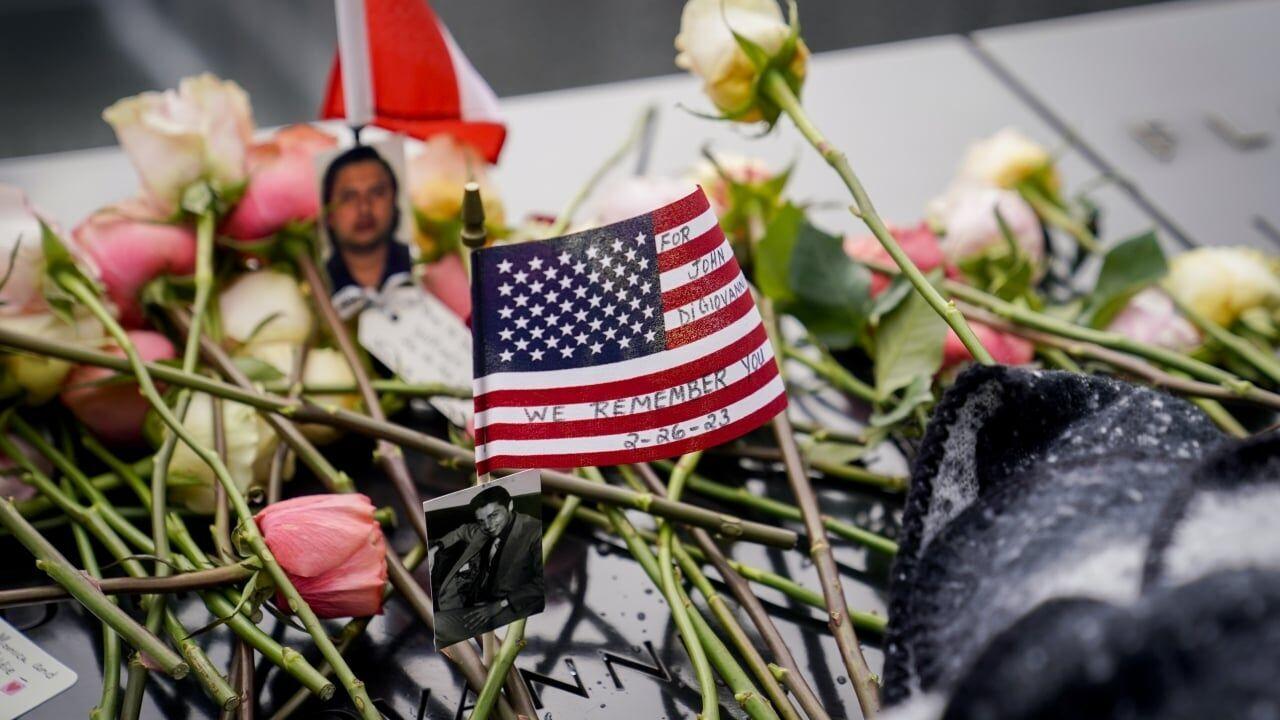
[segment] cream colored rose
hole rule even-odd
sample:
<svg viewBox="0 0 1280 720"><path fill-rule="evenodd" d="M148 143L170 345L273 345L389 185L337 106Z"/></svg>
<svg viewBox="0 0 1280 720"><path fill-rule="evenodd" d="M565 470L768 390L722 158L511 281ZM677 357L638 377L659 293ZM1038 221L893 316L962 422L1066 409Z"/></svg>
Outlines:
<svg viewBox="0 0 1280 720"><path fill-rule="evenodd" d="M313 348L308 351L303 368L302 383L308 386L355 386L355 376L350 366L339 351L331 348ZM269 364L287 376L291 374L296 346L287 343L274 342L250 345L246 354ZM361 405L358 393L320 393L305 395L307 399L321 406L355 410ZM341 436L341 431L328 425L310 423L298 425L304 435L314 443L321 444L330 442Z"/></svg>
<svg viewBox="0 0 1280 720"><path fill-rule="evenodd" d="M278 443L278 437L252 407L238 403L223 401L222 412L227 450L225 464L237 488L243 493L252 487L264 485L268 477L271 458ZM212 470L186 443L178 442L169 466L170 481L173 485L169 490L170 497L195 512L210 514L214 509L214 484L218 481ZM199 444L210 450L214 450L212 398L208 395L197 393L192 396L183 425Z"/></svg>
<svg viewBox="0 0 1280 720"><path fill-rule="evenodd" d="M758 70L738 44L733 31L753 42L772 57L780 51L792 31L775 0L689 0L683 9L680 31L675 40L677 66L691 72L704 81L704 90L717 108L743 122L755 122L764 118L758 107L751 107ZM798 39L796 52L786 71L796 79L803 81L807 68L808 48Z"/></svg>
<svg viewBox="0 0 1280 720"><path fill-rule="evenodd" d="M958 175L961 181L1004 188L1011 188L1024 181L1040 175L1044 178L1046 188L1054 192L1058 186L1058 179L1053 164L1053 158L1046 149L1015 128L1005 127L990 137L974 143L969 148Z"/></svg>
<svg viewBox="0 0 1280 720"><path fill-rule="evenodd" d="M64 379L72 367L70 363L44 356L27 353L0 353L0 366L3 376L0 380L0 396L8 397L20 393L28 403L35 405L45 402L57 394ZM49 312L45 312L14 316L0 316L0 327L10 331L48 339L96 347L104 343L105 331L103 326L84 309L78 307L73 324Z"/></svg>
<svg viewBox="0 0 1280 720"><path fill-rule="evenodd" d="M306 341L313 327L313 316L299 283L290 275L272 270L261 270L239 275L219 296L219 307L223 331L227 338L241 345L278 342L300 344Z"/></svg>
<svg viewBox="0 0 1280 720"><path fill-rule="evenodd" d="M426 222L416 223L417 229L416 238L425 259L434 261L447 248L440 231L432 225L460 222L464 185L472 179L479 184L487 226L500 227L505 224L504 208L496 187L488 175L488 164L472 147L460 142L450 135L438 134L428 139L408 161L409 196L416 213Z"/></svg>
<svg viewBox="0 0 1280 720"><path fill-rule="evenodd" d="M1163 287L1177 300L1195 312L1222 326L1230 326L1245 311L1258 306L1271 305L1280 300L1280 279L1276 277L1273 259L1256 250L1239 247L1199 248L1176 256L1170 261L1170 270Z"/></svg>
<svg viewBox="0 0 1280 720"><path fill-rule="evenodd" d="M246 157L253 130L252 114L247 94L234 81L223 81L208 73L183 79L176 91L147 92L118 101L103 112L103 117L112 127L138 173L151 200L164 212L176 211L187 187L200 180L208 180L217 190L237 186L247 178Z"/></svg>

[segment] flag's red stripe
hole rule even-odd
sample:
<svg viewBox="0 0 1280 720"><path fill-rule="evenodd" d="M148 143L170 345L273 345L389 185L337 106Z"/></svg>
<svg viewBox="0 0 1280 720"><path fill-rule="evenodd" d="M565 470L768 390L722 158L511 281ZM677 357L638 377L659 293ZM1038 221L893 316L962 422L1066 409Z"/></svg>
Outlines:
<svg viewBox="0 0 1280 720"><path fill-rule="evenodd" d="M707 231L696 238L674 248L665 251L658 254L658 272L664 272L692 261L712 251L724 241L724 233L717 222Z"/></svg>
<svg viewBox="0 0 1280 720"><path fill-rule="evenodd" d="M650 430L674 424L681 425L700 420L707 414L728 406L751 395L778 375L777 362L771 359L747 376L724 388L671 407L616 417L556 422L497 423L477 429L477 436L485 442L500 440L535 440L598 436Z"/></svg>
<svg viewBox="0 0 1280 720"><path fill-rule="evenodd" d="M665 444L635 449L589 453L573 453L533 455L498 455L476 464L477 473L483 474L498 469L542 468L547 467L581 467L615 465L647 461L678 456L694 450L711 447L737 438L759 427L787 407L786 393L780 393L775 399L757 411L731 424L705 434Z"/></svg>
<svg viewBox="0 0 1280 720"><path fill-rule="evenodd" d="M710 295L735 281L742 274L736 262L726 262L725 264L700 278L662 293L662 303L664 312L673 310Z"/></svg>
<svg viewBox="0 0 1280 720"><path fill-rule="evenodd" d="M692 362L629 379L588 385L539 389L494 391L475 396L474 403L476 412L495 407L585 403L634 396L667 388L705 376L725 367L744 357L768 340L763 325L757 325L753 330L732 343ZM583 377L589 379L591 368L583 368Z"/></svg>
<svg viewBox="0 0 1280 720"><path fill-rule="evenodd" d="M749 290L727 306L695 321L667 331L667 348L673 349L705 337L731 324L754 309L754 300Z"/></svg>
<svg viewBox="0 0 1280 720"><path fill-rule="evenodd" d="M685 197L653 212L653 231L655 236L693 220L709 208L709 202L700 187Z"/></svg>

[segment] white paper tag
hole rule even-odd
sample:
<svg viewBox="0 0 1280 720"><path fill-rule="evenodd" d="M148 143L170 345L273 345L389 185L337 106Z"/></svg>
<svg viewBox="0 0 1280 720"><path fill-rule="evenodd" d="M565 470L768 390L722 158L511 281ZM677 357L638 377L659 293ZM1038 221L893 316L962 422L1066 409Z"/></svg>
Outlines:
<svg viewBox="0 0 1280 720"><path fill-rule="evenodd" d="M383 304L367 307L359 316L358 337L362 347L408 383L437 383L470 388L472 380L472 354L470 330L446 305L416 285L398 287L383 294ZM431 404L457 426L464 427L474 411L471 399L431 398Z"/></svg>
<svg viewBox="0 0 1280 720"><path fill-rule="evenodd" d="M0 618L0 720L13 720L62 692L75 683L78 677L72 670L38 647L8 623Z"/></svg>

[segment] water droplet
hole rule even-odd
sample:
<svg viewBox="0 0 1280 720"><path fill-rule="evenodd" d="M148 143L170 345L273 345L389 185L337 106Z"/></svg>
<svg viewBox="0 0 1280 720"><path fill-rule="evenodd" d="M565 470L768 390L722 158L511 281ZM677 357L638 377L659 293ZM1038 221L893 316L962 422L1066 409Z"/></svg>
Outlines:
<svg viewBox="0 0 1280 720"><path fill-rule="evenodd" d="M843 685L847 683L847 678L842 675L837 677L837 683Z"/></svg>
<svg viewBox="0 0 1280 720"><path fill-rule="evenodd" d="M637 619L642 621L646 619L646 614L643 612L638 612L637 615Z"/></svg>

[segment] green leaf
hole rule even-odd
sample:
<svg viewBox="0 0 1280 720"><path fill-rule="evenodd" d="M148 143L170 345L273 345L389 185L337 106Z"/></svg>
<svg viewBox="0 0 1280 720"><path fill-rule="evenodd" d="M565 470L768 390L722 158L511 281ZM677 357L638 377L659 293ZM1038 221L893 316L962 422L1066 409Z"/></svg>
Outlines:
<svg viewBox="0 0 1280 720"><path fill-rule="evenodd" d="M853 346L864 332L871 304L870 291L870 274L866 267L850 259L844 251L842 238L825 233L806 221L799 226L791 254L788 282L795 300L785 310L797 318L829 349L843 349Z"/></svg>
<svg viewBox="0 0 1280 720"><path fill-rule="evenodd" d="M70 324L74 324L74 309L77 300L61 285L61 278L67 275L80 279L87 287L96 288L95 284L76 264L74 258L63 242L51 228L41 220L42 248L45 260L45 272L49 281L43 283L44 296L52 311L58 318Z"/></svg>
<svg viewBox="0 0 1280 720"><path fill-rule="evenodd" d="M904 393L902 399L886 412L877 411L870 416L869 422L872 427L887 427L898 423L907 418L918 406L931 404L935 401L931 388L931 376L920 375L911 381Z"/></svg>
<svg viewBox="0 0 1280 720"><path fill-rule="evenodd" d="M1122 240L1107 251L1094 289L1088 297L1081 321L1093 327L1101 327L1107 324L1133 295L1163 278L1168 270L1167 261L1153 231Z"/></svg>
<svg viewBox="0 0 1280 720"><path fill-rule="evenodd" d="M810 462L819 462L841 466L851 464L865 456L869 449L866 445L829 441L813 442L805 444L805 455Z"/></svg>
<svg viewBox="0 0 1280 720"><path fill-rule="evenodd" d="M941 366L947 325L918 292L913 292L892 312L886 316L877 331L874 372L876 389L882 400L886 400L897 390L918 381L917 378L931 379Z"/></svg>
<svg viewBox="0 0 1280 720"><path fill-rule="evenodd" d="M876 327L883 317L894 310L907 296L914 292L914 288L906 274L900 274L893 277L888 287L874 299L869 316L869 324Z"/></svg>
<svg viewBox="0 0 1280 720"><path fill-rule="evenodd" d="M753 276L758 289L767 297L782 306L795 300L790 284L790 272L791 260L801 224L805 221L803 213L797 206L787 203L777 213L766 229L765 235L756 246L753 262Z"/></svg>
<svg viewBox="0 0 1280 720"><path fill-rule="evenodd" d="M234 364L253 381L262 382L286 379L287 376L274 366L257 358L246 356L239 356L234 359Z"/></svg>

